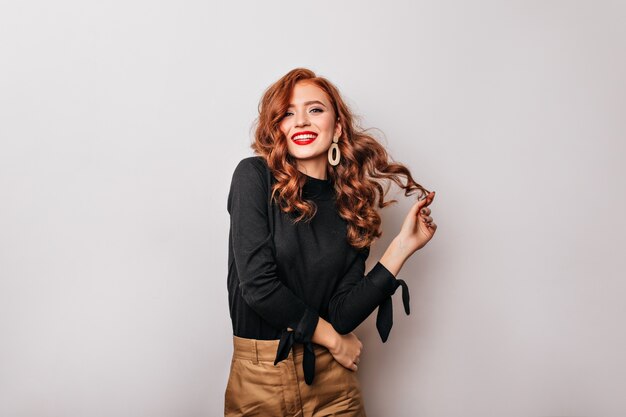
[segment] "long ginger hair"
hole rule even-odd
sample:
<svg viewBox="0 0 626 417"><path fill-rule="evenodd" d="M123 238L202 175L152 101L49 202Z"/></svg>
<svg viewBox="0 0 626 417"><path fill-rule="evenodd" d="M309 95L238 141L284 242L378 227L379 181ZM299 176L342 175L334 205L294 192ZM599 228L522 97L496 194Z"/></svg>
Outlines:
<svg viewBox="0 0 626 417"><path fill-rule="evenodd" d="M430 192L414 181L409 171L404 165L392 161L384 147L357 124L354 116L342 98L337 88L324 77L316 76L314 72L305 68L295 68L266 89L258 105L259 116L255 121L255 138L251 146L254 152L264 158L277 181L272 188L272 198L284 213L297 213L294 222L311 220L315 215L317 208L314 201L302 199L302 187L306 181L306 176L297 169L295 158L288 154L287 139L278 126L287 111L293 88L297 82L306 80L323 90L329 98L342 129L338 144L341 155L340 163L336 166L328 165L328 177L332 180L336 193L336 204L339 215L348 223L347 236L348 243L358 249L369 247L373 240L383 235L380 230L381 218L375 207L384 208L398 200L383 201L389 187L385 189L378 180L384 179L392 181L405 190L403 195L408 196L420 190L420 199ZM406 181L402 183L402 175Z"/></svg>

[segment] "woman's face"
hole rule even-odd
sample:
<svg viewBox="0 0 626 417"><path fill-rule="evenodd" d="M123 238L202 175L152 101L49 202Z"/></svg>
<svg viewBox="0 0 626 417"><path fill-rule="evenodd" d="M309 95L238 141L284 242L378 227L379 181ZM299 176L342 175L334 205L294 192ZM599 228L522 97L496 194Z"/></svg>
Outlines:
<svg viewBox="0 0 626 417"><path fill-rule="evenodd" d="M328 163L328 150L332 142L333 137L341 135L341 128L331 104L325 92L314 84L306 81L299 81L294 87L290 100L290 105L280 124L280 128L286 137L289 153L297 159L298 164L302 165L317 166Z"/></svg>

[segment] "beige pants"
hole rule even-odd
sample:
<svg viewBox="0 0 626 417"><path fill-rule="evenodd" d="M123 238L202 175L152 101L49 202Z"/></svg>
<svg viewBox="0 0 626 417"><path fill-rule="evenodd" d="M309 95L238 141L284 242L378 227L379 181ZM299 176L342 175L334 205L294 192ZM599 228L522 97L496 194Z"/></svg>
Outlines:
<svg viewBox="0 0 626 417"><path fill-rule="evenodd" d="M326 348L314 343L315 359L315 375L312 386L305 383L302 366L303 352L303 345L298 343L294 344L294 352L290 352L289 357L274 366L274 360L279 341L250 339L233 336L234 351L230 369L230 373L225 393L225 416L302 417L345 416L366 417L359 381L355 372L347 369L337 362Z"/></svg>

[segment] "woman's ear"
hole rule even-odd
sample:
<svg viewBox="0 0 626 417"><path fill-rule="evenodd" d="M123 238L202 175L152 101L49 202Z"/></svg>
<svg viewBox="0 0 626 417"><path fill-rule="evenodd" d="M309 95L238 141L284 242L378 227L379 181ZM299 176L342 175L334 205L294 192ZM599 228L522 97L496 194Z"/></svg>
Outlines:
<svg viewBox="0 0 626 417"><path fill-rule="evenodd" d="M339 118L338 118L336 123L335 132L335 137L341 137L342 133L342 126L340 123Z"/></svg>

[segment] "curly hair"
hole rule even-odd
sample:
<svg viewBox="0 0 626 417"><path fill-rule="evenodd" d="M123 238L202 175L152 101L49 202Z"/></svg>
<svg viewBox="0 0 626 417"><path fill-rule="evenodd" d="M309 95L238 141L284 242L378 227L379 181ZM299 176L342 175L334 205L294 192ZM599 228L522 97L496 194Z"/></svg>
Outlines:
<svg viewBox="0 0 626 417"><path fill-rule="evenodd" d="M336 204L339 215L348 223L347 238L349 244L358 249L368 248L374 240L382 235L380 228L381 218L375 207L383 208L398 200L383 201L389 187L383 189L379 179L392 181L405 190L403 195L408 196L420 190L420 200L430 192L414 181L409 170L403 165L392 160L383 146L356 123L356 119L334 85L326 79L305 68L295 68L266 89L259 103L258 109L259 115L254 124L255 132L251 147L256 154L264 158L277 181L272 188L272 198L284 213L296 213L294 222L311 220L318 209L313 201L303 199L301 191L307 177L297 169L295 158L288 153L287 140L279 125L287 110L294 86L301 81L311 82L324 91L329 99L342 127L342 132L338 143L341 154L340 163L336 166L328 165L328 177L332 180L336 193ZM401 175L407 180L403 185Z"/></svg>

